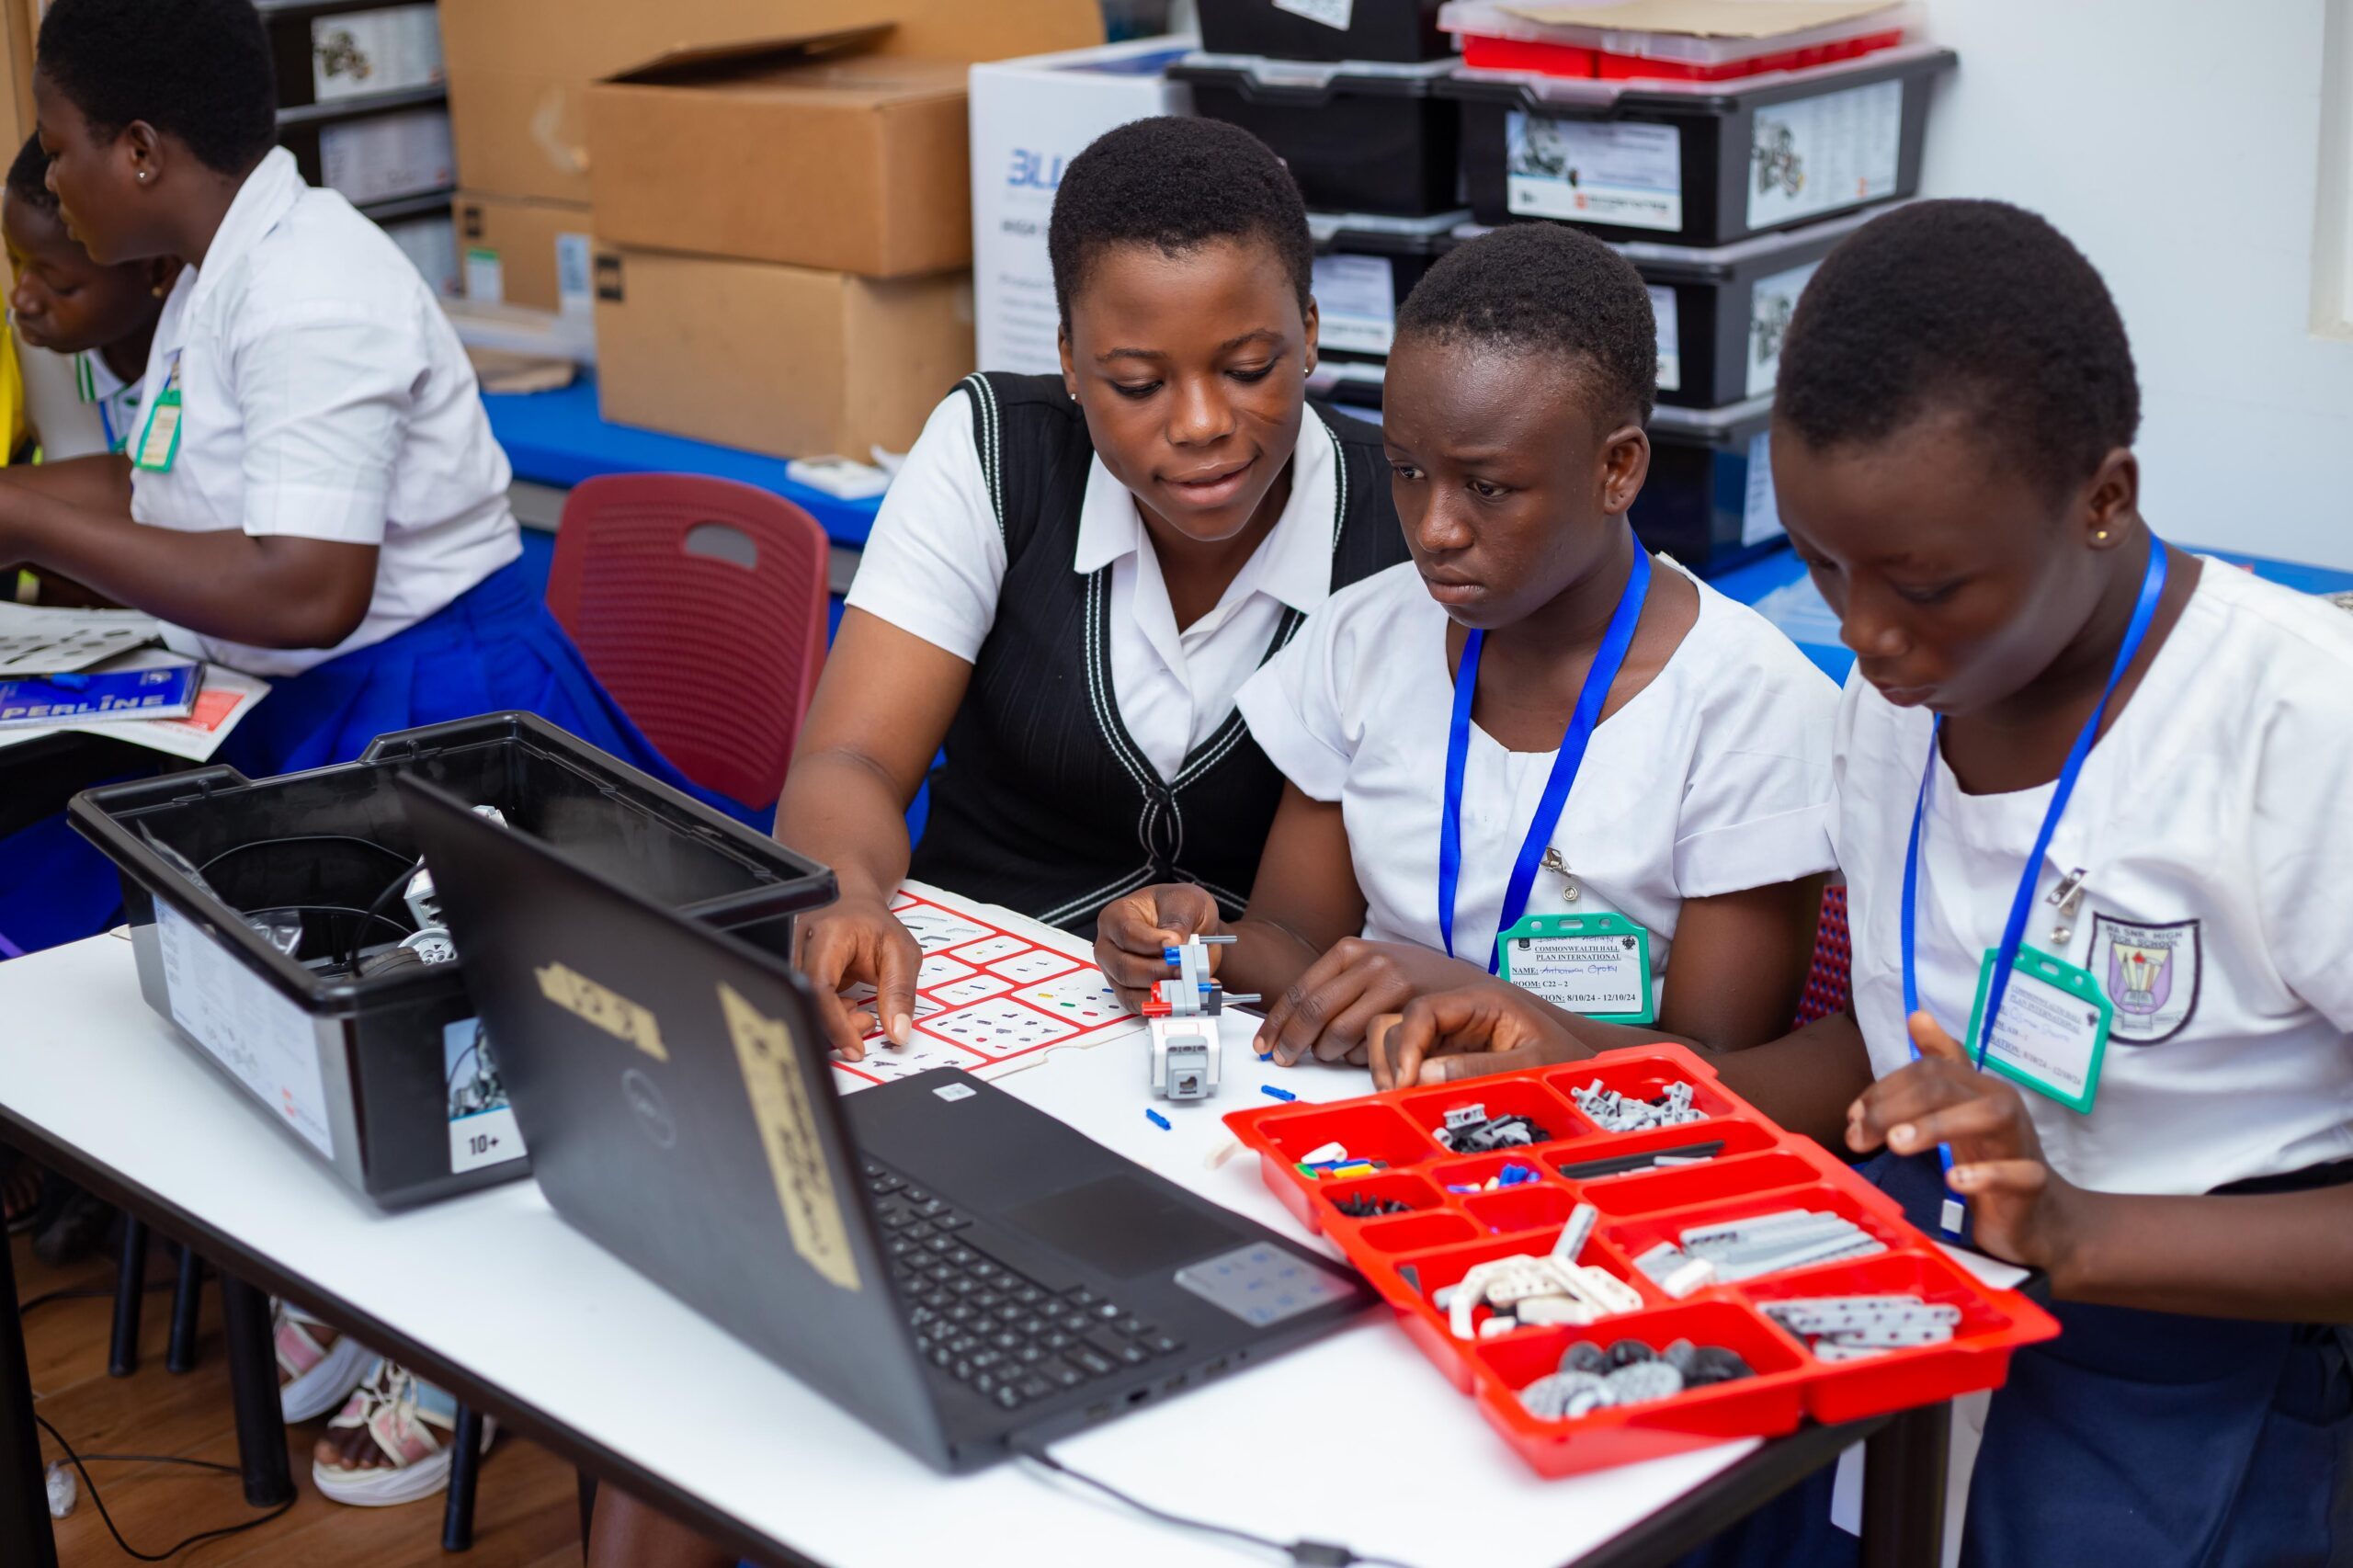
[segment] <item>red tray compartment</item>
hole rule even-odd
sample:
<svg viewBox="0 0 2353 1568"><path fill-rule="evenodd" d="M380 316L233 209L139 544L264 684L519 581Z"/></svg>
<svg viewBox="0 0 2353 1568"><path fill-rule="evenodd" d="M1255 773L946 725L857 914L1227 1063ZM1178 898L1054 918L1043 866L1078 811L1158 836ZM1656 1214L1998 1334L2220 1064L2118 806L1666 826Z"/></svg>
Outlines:
<svg viewBox="0 0 2353 1568"><path fill-rule="evenodd" d="M2002 1384L2018 1336L2021 1311L2040 1320L2046 1315L2015 1292L1993 1290L1941 1252L1908 1250L1820 1266L1758 1279L1733 1291L1753 1304L1813 1297L1887 1294L1916 1295L1927 1302L1957 1305L1962 1315L1952 1342L1894 1349L1864 1359L1825 1363L1813 1361L1808 1388L1809 1407L1818 1419L1833 1423L1859 1419Z"/></svg>
<svg viewBox="0 0 2353 1568"><path fill-rule="evenodd" d="M1804 1415L1810 1358L1742 1308L1730 1302L1701 1301L1604 1319L1584 1327L1532 1329L1477 1344L1469 1354L1472 1391L1487 1422L1540 1474L1555 1477L1655 1458L1744 1437L1778 1436L1794 1430ZM1656 1403L1600 1410L1571 1421L1544 1421L1525 1410L1517 1391L1554 1370L1570 1346L1583 1339L1607 1347L1630 1337L1661 1351L1677 1339L1729 1348L1747 1361L1756 1376L1689 1391Z"/></svg>
<svg viewBox="0 0 2353 1568"><path fill-rule="evenodd" d="M1811 1140L1784 1132L1722 1086L1702 1057L1665 1043L1608 1053L1574 1065L1485 1077L1473 1084L1399 1090L1327 1105L1249 1108L1224 1118L1242 1142L1259 1154L1264 1178L1311 1229L1326 1233L1396 1311L1408 1335L1532 1469L1552 1477L1644 1460L1734 1437L1784 1434L1803 1418L1847 1421L2001 1385L2015 1349L2055 1335L2057 1324L2020 1294L1987 1288L1904 1221L1900 1207ZM1549 1250L1578 1202L1591 1201L1601 1216L1581 1258L1628 1282L1644 1305L1583 1327L1527 1327L1487 1340L1457 1340L1429 1297L1482 1261ZM1631 1258L1688 1229L1793 1209L1839 1213L1881 1241L1889 1251L1705 1289L1673 1301L1632 1267ZM1678 1337L1736 1350L1757 1376L1563 1422L1540 1421L1518 1403L1517 1390L1555 1368L1569 1345L1582 1338L1607 1345L1631 1336L1662 1350ZM1758 1310L1761 1302L1803 1296L1907 1293L1961 1309L1954 1340L1851 1361L1822 1361ZM1602 1133L1575 1109L1569 1093L1597 1079L1613 1091L1646 1100L1678 1080L1691 1084L1701 1121L1629 1133ZM1524 1148L1461 1157L1430 1138L1449 1106L1477 1103L1491 1115L1525 1114L1562 1138ZM1722 1140L1723 1151L1701 1164L1574 1180L1560 1176L1559 1165ZM1313 1180L1295 1168L1306 1153L1336 1141L1354 1157L1385 1161L1391 1168L1370 1177ZM1361 1194L1406 1203L1412 1212L1359 1220L1338 1213L1332 1200ZM1512 1165L1536 1172L1536 1179L1487 1190L1483 1184Z"/></svg>

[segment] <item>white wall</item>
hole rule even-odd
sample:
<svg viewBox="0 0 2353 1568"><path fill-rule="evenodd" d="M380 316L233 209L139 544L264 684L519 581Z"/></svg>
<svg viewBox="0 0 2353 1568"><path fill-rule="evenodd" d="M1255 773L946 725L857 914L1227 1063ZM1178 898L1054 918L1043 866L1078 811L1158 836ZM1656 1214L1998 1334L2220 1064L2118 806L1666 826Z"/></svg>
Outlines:
<svg viewBox="0 0 2353 1568"><path fill-rule="evenodd" d="M2353 0L2268 0L2230 7L2184 0L1928 0L1932 33L1961 54L1960 71L1941 86L1928 126L1924 195L1998 197L2042 211L2090 256L2117 297L2131 338L2143 393L2144 511L2156 529L2174 540L2353 569L2353 336L2315 333L2315 213L2322 209L2323 135L2345 136L2344 121L2323 111L2325 51L2353 47ZM2329 163L2332 186L2353 175L2342 153ZM2353 89L2342 68L2331 78L2331 95ZM2325 203L2334 222L2344 210L2341 191Z"/></svg>

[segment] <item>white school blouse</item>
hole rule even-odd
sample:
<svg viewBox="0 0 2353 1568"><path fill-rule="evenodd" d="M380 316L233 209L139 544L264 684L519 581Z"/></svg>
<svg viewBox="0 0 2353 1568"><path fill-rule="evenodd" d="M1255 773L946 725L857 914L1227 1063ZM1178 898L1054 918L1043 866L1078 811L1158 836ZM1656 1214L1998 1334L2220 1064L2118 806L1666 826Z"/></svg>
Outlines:
<svg viewBox="0 0 2353 1568"><path fill-rule="evenodd" d="M1664 976L1684 900L1788 881L1829 870L1830 730L1837 688L1765 619L1694 579L1700 600L1697 620L1658 676L1596 730L1552 840L1581 887L1577 903L1566 903L1560 875L1538 872L1527 914L1618 912L1650 930L1654 982ZM1342 804L1357 880L1368 902L1364 937L1442 949L1437 899L1438 850L1453 687L1447 653L1448 618L1408 562L1340 591L1244 689L1238 701L1256 741L1304 795ZM1473 726L1467 753L1461 817L1462 866L1454 926L1456 957L1483 965L1496 933L1507 881L1557 753L1513 753Z"/></svg>
<svg viewBox="0 0 2353 1568"><path fill-rule="evenodd" d="M19 334L16 344L25 388L26 412L46 463L122 450L135 433L143 381L122 381L97 350L63 355L26 344Z"/></svg>
<svg viewBox="0 0 2353 1568"><path fill-rule="evenodd" d="M2353 1156L2353 616L2208 558L2198 588L2122 712L2089 754L2039 877L2024 941L2087 969L2117 1009L2091 1111L2082 1115L2029 1089L2022 1091L2052 1165L2076 1184L2118 1192L2180 1195ZM1910 1061L1903 1012L1899 925L1906 839L1929 745L1930 713L1892 706L1858 676L1847 682L1837 718L1836 846L1847 878L1856 1011L1879 1075ZM1965 796L1939 755L1924 833L1917 947L1922 1004L1958 1039L1967 1027L1984 952L1996 945L2054 785L1995 795ZM2063 920L2047 899L2063 877L2081 868L2086 895L2074 918Z"/></svg>
<svg viewBox="0 0 2353 1568"><path fill-rule="evenodd" d="M1330 595L1332 536L1340 460L1336 437L1311 405L1296 443L1290 495L1274 527L1208 614L1180 631L1134 495L1096 458L1089 468L1072 571L1083 577L1111 564L1108 647L1113 692L1123 724L1164 779L1175 779L1190 754L1227 722L1238 688L1257 668L1288 608L1312 614ZM1006 552L982 468L969 396L957 392L937 407L886 494L845 602L970 663L975 659L993 625L1006 567Z"/></svg>
<svg viewBox="0 0 2353 1568"><path fill-rule="evenodd" d="M360 627L335 649L284 650L250 647L170 629L174 648L265 676L290 676L385 639L429 617L520 554L518 529L506 503L511 470L489 426L472 367L434 292L393 242L336 193L305 186L289 152L271 151L240 187L199 267L184 268L162 312L146 372L142 427L175 376L183 399L179 449L168 472L134 470L132 517L142 524L192 532L233 529L379 546L374 597Z"/></svg>

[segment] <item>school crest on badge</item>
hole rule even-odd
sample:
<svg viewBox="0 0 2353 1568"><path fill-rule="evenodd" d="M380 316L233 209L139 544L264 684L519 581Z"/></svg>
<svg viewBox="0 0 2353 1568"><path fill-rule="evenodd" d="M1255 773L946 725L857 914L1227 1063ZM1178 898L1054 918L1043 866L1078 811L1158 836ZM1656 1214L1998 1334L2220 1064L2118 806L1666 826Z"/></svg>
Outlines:
<svg viewBox="0 0 2353 1568"><path fill-rule="evenodd" d="M2094 915L2089 965L2114 1007L2110 1038L2138 1047L2162 1042L2178 1033L2195 1014L2201 978L2200 923L2195 919L2167 924L2141 924Z"/></svg>

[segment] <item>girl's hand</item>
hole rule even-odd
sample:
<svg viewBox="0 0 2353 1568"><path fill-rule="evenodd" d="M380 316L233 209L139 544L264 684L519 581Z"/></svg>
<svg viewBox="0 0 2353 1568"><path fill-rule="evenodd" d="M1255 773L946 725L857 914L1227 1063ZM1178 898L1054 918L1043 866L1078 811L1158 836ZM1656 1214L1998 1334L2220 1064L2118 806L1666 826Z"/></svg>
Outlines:
<svg viewBox="0 0 2353 1568"><path fill-rule="evenodd" d="M1949 1143L1954 1159L1948 1184L1971 1203L1972 1237L1984 1251L2019 1265L2047 1269L2068 1254L2068 1233L2080 1206L2081 1191L2048 1166L2021 1091L2004 1078L1973 1069L1963 1048L1925 1011L1912 1015L1909 1027L1922 1059L1870 1086L1848 1109L1848 1143L1860 1153L1884 1145L1899 1155L1914 1155Z"/></svg>
<svg viewBox="0 0 2353 1568"><path fill-rule="evenodd" d="M1415 999L1400 1016L1377 1019L1368 1036L1371 1071L1380 1089L1450 1081L1585 1059L1595 1053L1572 1033L1564 1015L1509 983L1482 974L1474 983Z"/></svg>
<svg viewBox="0 0 2353 1568"><path fill-rule="evenodd" d="M1172 883L1151 886L1106 906L1098 917L1095 959L1125 1006L1139 1012L1158 982L1176 976L1165 954L1190 937L1222 935L1223 927L1214 898L1196 883ZM1223 947L1210 949L1211 972L1215 973Z"/></svg>
<svg viewBox="0 0 2353 1568"><path fill-rule="evenodd" d="M858 1062L865 1053L864 1035L879 1027L892 1042L904 1046L911 1038L916 979L922 958L920 947L881 898L851 895L805 918L801 942L802 966L817 996L820 1014L834 1050L845 1060ZM857 1009L838 994L845 987L859 983L875 986L876 996Z"/></svg>
<svg viewBox="0 0 2353 1568"><path fill-rule="evenodd" d="M1367 1033L1376 1017L1399 1011L1415 997L1486 980L1484 971L1415 944L1377 942L1351 937L1336 943L1268 1008L1252 1048L1261 1054L1271 1052L1278 1063L1288 1067L1311 1055L1326 1062L1349 1059L1364 1049Z"/></svg>

